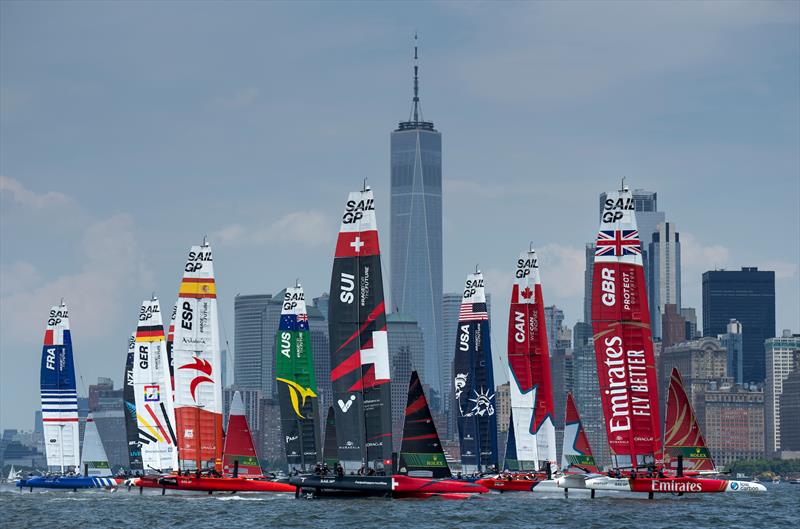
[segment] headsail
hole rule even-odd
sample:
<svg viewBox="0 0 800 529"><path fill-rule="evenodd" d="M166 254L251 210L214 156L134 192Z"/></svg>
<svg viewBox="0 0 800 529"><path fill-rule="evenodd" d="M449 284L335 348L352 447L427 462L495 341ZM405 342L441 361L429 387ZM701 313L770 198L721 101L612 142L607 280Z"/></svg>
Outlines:
<svg viewBox="0 0 800 529"><path fill-rule="evenodd" d="M289 468L303 470L311 468L319 461L320 443L318 420L319 415L313 353L311 347L308 316L302 286L287 288L284 297L276 347L276 376L280 406L282 436L285 441L285 451Z"/></svg>
<svg viewBox="0 0 800 529"><path fill-rule="evenodd" d="M83 450L81 460L81 471L85 473L89 476L107 476L111 474L111 471L105 450L102 444L96 424L91 413L87 416L84 434Z"/></svg>
<svg viewBox="0 0 800 529"><path fill-rule="evenodd" d="M125 420L129 462L129 469L135 472L144 470L141 450L143 439L145 443L156 440L148 434L144 436L140 435L136 411L135 389L134 382L134 357L136 349L136 333L132 333L129 340L124 378L123 395L123 403Z"/></svg>
<svg viewBox="0 0 800 529"><path fill-rule="evenodd" d="M221 361L215 280L211 247L206 243L201 246L193 246L189 252L179 293L173 348L175 387L175 402L180 466L184 469L213 468L222 471L222 416Z"/></svg>
<svg viewBox="0 0 800 529"><path fill-rule="evenodd" d="M244 405L240 392L236 391L233 396L229 412L223 452L223 473L229 476L233 475L238 461L238 476L258 476L262 474L257 454L250 429L247 422Z"/></svg>
<svg viewBox="0 0 800 529"><path fill-rule="evenodd" d="M392 433L390 397L390 369L380 253L374 206L373 192L366 186L362 191L349 194L338 235L330 289L329 327L333 400L335 408L339 458L346 471L356 470L365 464L378 469L391 467Z"/></svg>
<svg viewBox="0 0 800 529"><path fill-rule="evenodd" d="M133 380L138 428L156 440L141 444L142 463L145 470L154 470L158 471L178 468L178 458L175 415L170 388L168 359L166 353L166 346L160 306L158 299L154 298L149 300L144 300L141 306L135 340L136 351L134 357Z"/></svg>
<svg viewBox="0 0 800 529"><path fill-rule="evenodd" d="M67 307L62 301L61 305L52 307L49 314L42 353L40 375L42 414L47 463L49 467L58 467L62 473L71 467L76 468L79 464L80 448L76 382L69 320Z"/></svg>
<svg viewBox="0 0 800 529"><path fill-rule="evenodd" d="M648 305L642 262L642 250L636 223L632 193L626 188L620 191L608 193L603 207L601 224L597 237L592 286L592 310L594 341L601 397L609 445L617 467L622 468L659 464L661 459L660 425L655 367Z"/></svg>
<svg viewBox="0 0 800 529"><path fill-rule="evenodd" d="M334 408L330 407L327 411L324 443L323 450L323 462L331 468L335 467L339 460L338 455L338 445L336 435L336 424Z"/></svg>
<svg viewBox="0 0 800 529"><path fill-rule="evenodd" d="M571 393L567 393L567 398L563 444L561 465L565 472L569 470L573 471L576 468L588 473L598 472L599 470L597 466L585 432L582 425L578 411Z"/></svg>
<svg viewBox="0 0 800 529"><path fill-rule="evenodd" d="M485 470L498 466L497 429L495 410L495 390L490 338L489 321L482 274L479 272L468 275L460 309L454 363L454 386L456 405L459 413L457 420L461 453L462 469L468 473Z"/></svg>
<svg viewBox="0 0 800 529"><path fill-rule="evenodd" d="M445 457L439 436L428 405L417 371L413 371L410 380L401 448L398 467L400 474L407 474L411 476L439 478L451 478L451 473Z"/></svg>
<svg viewBox="0 0 800 529"><path fill-rule="evenodd" d="M664 439L664 465L676 470L678 463L678 456L683 456L683 470L702 471L714 471L715 467L690 401L685 391L680 374L677 369L673 368L670 380L667 399Z"/></svg>
<svg viewBox="0 0 800 529"><path fill-rule="evenodd" d="M516 264L515 279L512 287L508 333L508 354L511 403L517 461L506 456L506 462L510 470L538 470L544 467L544 462L550 462L553 471L557 463L555 441L554 413L548 344L538 260L535 252L531 249L520 254Z"/></svg>

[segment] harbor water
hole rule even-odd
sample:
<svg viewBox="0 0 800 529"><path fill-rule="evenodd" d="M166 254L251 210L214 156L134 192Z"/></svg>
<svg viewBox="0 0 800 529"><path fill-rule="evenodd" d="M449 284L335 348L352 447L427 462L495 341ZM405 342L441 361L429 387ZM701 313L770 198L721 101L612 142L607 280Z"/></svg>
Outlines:
<svg viewBox="0 0 800 529"><path fill-rule="evenodd" d="M157 491L148 491L142 496L135 490L65 492L61 491L30 492L3 485L0 489L0 508L4 528L104 528L249 528L268 529L291 528L371 528L390 529L435 528L459 529L478 528L567 528L630 529L665 528L752 529L756 527L797 528L800 515L800 485L782 484L767 484L768 492L758 494L701 494L681 496L661 495L652 500L641 498L595 498L571 493L568 500L557 494L540 495L525 493L490 494L463 501L454 500L318 499L296 499L291 494L179 494L163 496Z"/></svg>

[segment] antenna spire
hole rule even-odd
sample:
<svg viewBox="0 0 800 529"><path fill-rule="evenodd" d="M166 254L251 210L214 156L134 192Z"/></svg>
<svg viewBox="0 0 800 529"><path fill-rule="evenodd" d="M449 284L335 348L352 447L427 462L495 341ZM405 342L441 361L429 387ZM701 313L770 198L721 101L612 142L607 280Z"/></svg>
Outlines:
<svg viewBox="0 0 800 529"><path fill-rule="evenodd" d="M415 31L414 40L414 83L413 88L414 92L413 103L413 119L414 123L419 123L419 92L418 57L418 48L417 44L418 36Z"/></svg>

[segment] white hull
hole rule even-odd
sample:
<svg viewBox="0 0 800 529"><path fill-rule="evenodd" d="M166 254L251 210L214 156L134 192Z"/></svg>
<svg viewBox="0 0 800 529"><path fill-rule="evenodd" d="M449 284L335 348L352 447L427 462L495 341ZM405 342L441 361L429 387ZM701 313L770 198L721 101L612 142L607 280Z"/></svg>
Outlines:
<svg viewBox="0 0 800 529"><path fill-rule="evenodd" d="M626 478L613 478L606 476L601 476L597 477L591 478L585 481L586 488L595 490L631 492L630 481Z"/></svg>

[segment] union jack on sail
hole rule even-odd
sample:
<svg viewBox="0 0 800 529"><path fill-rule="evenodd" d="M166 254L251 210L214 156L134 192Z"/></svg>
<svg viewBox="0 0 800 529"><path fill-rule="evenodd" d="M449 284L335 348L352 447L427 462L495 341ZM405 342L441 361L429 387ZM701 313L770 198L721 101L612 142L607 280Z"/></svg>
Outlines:
<svg viewBox="0 0 800 529"><path fill-rule="evenodd" d="M639 238L638 230L623 230L600 230L596 242L596 251L595 256L612 256L641 255L641 242Z"/></svg>

